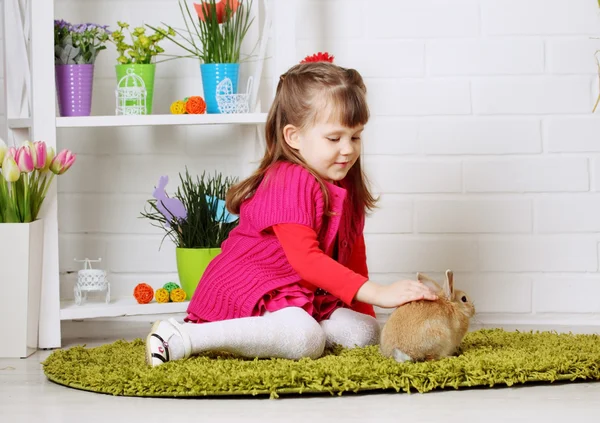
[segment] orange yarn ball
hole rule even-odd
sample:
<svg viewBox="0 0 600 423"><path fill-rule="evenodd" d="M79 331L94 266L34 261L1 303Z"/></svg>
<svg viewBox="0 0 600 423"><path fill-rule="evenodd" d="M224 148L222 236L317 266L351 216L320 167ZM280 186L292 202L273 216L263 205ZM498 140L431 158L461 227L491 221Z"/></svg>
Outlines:
<svg viewBox="0 0 600 423"><path fill-rule="evenodd" d="M156 290L155 297L158 303L165 303L169 302L169 293L165 288L160 288Z"/></svg>
<svg viewBox="0 0 600 423"><path fill-rule="evenodd" d="M134 288L134 292L133 294L135 298L139 304L146 304L151 302L154 296L154 291L152 287L145 283L140 283Z"/></svg>
<svg viewBox="0 0 600 423"><path fill-rule="evenodd" d="M171 301L176 302L181 302L185 301L186 297L186 293L183 289L179 288L178 288L171 290L170 297Z"/></svg>
<svg viewBox="0 0 600 423"><path fill-rule="evenodd" d="M206 110L206 104L203 98L199 96L192 96L187 99L185 106L186 112L189 114L204 114Z"/></svg>

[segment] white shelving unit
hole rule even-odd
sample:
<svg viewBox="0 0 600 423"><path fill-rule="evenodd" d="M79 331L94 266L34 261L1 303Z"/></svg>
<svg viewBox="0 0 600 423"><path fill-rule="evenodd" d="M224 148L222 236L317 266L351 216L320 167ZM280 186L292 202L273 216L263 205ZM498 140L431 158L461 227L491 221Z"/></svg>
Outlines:
<svg viewBox="0 0 600 423"><path fill-rule="evenodd" d="M57 148L57 129L66 128L184 125L253 125L257 127L256 135L260 138L266 118L267 106L248 114L228 115L170 115L122 116L57 117L55 91L53 30L54 10L54 0L0 0L2 4L5 60L4 65L8 142L17 144L24 140L44 140L50 146ZM78 306L72 301L60 301L59 241L56 182L48 192L40 217L44 220L44 250L42 292L42 301L40 313L39 348L57 348L61 346L61 320L185 312L188 302L162 304L154 303L139 305L133 298L115 299L109 304L89 302ZM295 17L296 5L294 0L263 0L263 4L255 0L255 13L262 9L271 19L266 16L261 28L257 28L260 21L255 19L255 36L260 37L261 32L265 42L261 44L259 56L264 57L266 49L266 41L270 34L273 45L272 75L279 75L299 60L295 53ZM262 62L258 64L254 80L261 81ZM268 23L272 22L271 30L265 33Z"/></svg>
<svg viewBox="0 0 600 423"><path fill-rule="evenodd" d="M100 116L78 117L56 117L56 128L107 127L148 126L183 125L215 125L232 124L247 125L264 124L266 121L267 113L249 113L237 115L229 114L181 115L169 115L171 114L157 115L123 116ZM29 129L32 125L32 119L26 118L24 119L8 119L8 127L11 129Z"/></svg>
<svg viewBox="0 0 600 423"><path fill-rule="evenodd" d="M104 317L118 317L140 315L152 315L176 313L183 313L187 310L188 301L178 303L174 302L161 304L162 303L152 302L148 304L138 304L134 298L117 298L109 304L99 303L90 303L79 306L72 301L61 301L60 320L86 319Z"/></svg>

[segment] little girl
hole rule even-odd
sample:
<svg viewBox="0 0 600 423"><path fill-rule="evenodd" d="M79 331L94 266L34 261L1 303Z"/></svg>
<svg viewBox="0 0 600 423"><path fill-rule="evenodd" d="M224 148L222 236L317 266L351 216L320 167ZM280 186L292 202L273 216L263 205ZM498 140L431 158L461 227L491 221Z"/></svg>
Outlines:
<svg viewBox="0 0 600 423"><path fill-rule="evenodd" d="M146 361L153 366L206 351L227 351L246 358L319 358L327 345L338 344L349 348L378 344L380 331L373 306L391 308L419 299L436 300L435 294L418 281L402 280L389 285L376 284L368 278L363 231L366 211L374 209L375 201L367 186L360 162L361 134L369 118L364 81L356 70L343 68L328 62L300 63L281 76L266 124L266 152L257 172L228 191L226 200L229 211L239 216L239 224L222 244L222 253L212 260L202 277L189 305L183 325L173 319L155 322L146 341Z"/></svg>

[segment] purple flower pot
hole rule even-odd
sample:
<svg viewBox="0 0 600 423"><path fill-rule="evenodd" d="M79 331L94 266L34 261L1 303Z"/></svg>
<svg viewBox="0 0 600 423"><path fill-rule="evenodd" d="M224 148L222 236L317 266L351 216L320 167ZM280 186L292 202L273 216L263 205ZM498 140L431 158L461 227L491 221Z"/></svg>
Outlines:
<svg viewBox="0 0 600 423"><path fill-rule="evenodd" d="M94 66L93 64L81 64L77 65L55 65L55 75L59 110L60 116L89 116L91 112L91 106Z"/></svg>

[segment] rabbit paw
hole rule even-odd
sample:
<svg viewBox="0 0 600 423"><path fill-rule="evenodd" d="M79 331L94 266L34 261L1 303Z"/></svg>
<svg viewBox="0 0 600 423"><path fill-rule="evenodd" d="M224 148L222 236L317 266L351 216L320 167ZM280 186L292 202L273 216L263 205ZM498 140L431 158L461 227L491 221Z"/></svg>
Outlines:
<svg viewBox="0 0 600 423"><path fill-rule="evenodd" d="M413 361L411 357L406 354L398 349L399 348L394 348L393 353L393 357L396 361L400 363L403 362L408 362Z"/></svg>

